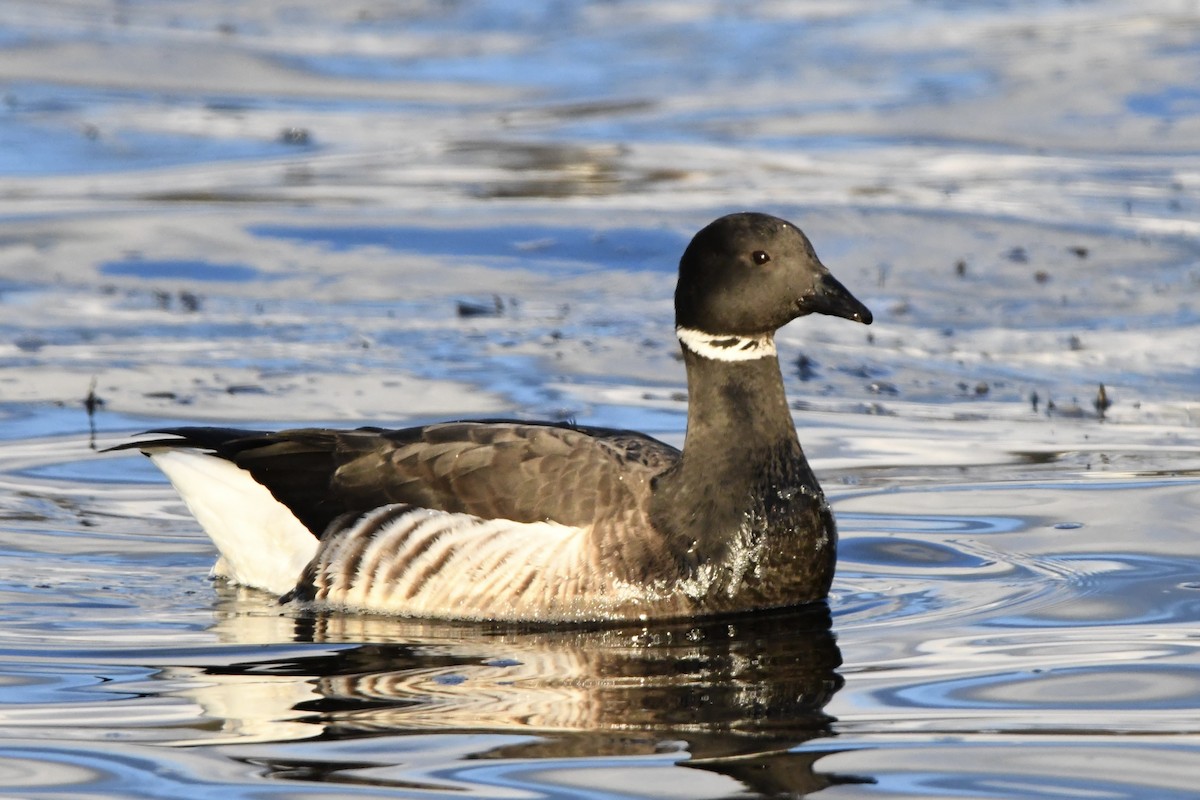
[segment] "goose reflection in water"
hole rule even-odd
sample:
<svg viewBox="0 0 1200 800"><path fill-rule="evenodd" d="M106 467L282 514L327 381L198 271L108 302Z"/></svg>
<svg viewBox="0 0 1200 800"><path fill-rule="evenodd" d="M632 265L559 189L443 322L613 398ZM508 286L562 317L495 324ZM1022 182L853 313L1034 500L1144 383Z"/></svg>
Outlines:
<svg viewBox="0 0 1200 800"><path fill-rule="evenodd" d="M841 686L840 655L825 606L720 619L594 629L534 629L334 614L304 617L281 616L264 606L261 614L245 614L246 593L228 587L222 590L237 595L238 614L221 619L213 629L225 643L247 645L290 641L333 646L324 650L202 668L173 668L171 677L193 684L182 692L203 706L209 719L220 724L219 740L229 743L291 742L319 737L323 740L432 733L529 735L530 740L484 743L485 751L470 754L472 765L483 759L518 759L535 766L542 759L624 757L679 751L688 755L679 765L726 775L762 795L802 795L836 784L865 782L860 778L818 772L813 763L839 748L800 745L834 735L824 708ZM349 765L344 760L294 759L272 757L269 749L252 760L275 776L341 782Z"/></svg>

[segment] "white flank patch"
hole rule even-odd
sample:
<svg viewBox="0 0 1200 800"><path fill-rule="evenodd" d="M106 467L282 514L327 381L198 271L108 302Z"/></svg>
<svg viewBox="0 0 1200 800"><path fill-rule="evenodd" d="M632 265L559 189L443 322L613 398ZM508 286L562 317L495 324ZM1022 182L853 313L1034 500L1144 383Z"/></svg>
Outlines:
<svg viewBox="0 0 1200 800"><path fill-rule="evenodd" d="M281 595L294 588L302 571L318 550L318 541L283 504L279 503L265 487L255 481L249 473L226 460L197 450L172 449L146 451L154 464L165 473L221 554L212 574L222 575L237 583Z"/></svg>
<svg viewBox="0 0 1200 800"><path fill-rule="evenodd" d="M676 328L676 335L685 348L698 355L709 359L732 362L754 360L767 357L774 357L777 353L773 337L770 333L754 337L712 334L694 329Z"/></svg>
<svg viewBox="0 0 1200 800"><path fill-rule="evenodd" d="M415 508L380 527L374 523L375 516L408 506L386 506L369 513L353 525L325 539L315 560L318 603L377 612L434 617L510 620L559 620L606 617L616 597L600 588L607 578L594 574L589 545L590 530L548 522L521 523L503 519L486 520L472 515ZM356 560L353 573L347 573L347 561Z"/></svg>

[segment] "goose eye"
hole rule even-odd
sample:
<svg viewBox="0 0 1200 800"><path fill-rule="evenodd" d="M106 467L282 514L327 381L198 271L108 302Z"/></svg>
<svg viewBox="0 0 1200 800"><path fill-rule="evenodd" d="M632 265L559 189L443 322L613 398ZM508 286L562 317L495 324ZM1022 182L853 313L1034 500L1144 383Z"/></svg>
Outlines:
<svg viewBox="0 0 1200 800"><path fill-rule="evenodd" d="M752 258L755 264L760 266L768 263L771 259L770 255L767 252L759 250L752 253Z"/></svg>

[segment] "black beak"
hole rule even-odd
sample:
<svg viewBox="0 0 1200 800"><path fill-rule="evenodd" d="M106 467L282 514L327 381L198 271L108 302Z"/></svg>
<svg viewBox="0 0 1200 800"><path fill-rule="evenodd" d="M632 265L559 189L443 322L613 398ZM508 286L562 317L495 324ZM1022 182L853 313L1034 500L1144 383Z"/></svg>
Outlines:
<svg viewBox="0 0 1200 800"><path fill-rule="evenodd" d="M874 319L871 311L851 294L844 286L828 272L817 279L813 293L803 298L800 303L803 310L809 313L817 313L840 317L870 325Z"/></svg>

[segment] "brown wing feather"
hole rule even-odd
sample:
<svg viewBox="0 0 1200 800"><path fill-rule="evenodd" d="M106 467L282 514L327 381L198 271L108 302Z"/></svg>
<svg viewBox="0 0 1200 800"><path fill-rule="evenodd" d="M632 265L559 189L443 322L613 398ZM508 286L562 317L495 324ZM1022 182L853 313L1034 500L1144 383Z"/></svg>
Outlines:
<svg viewBox="0 0 1200 800"><path fill-rule="evenodd" d="M448 423L378 435L371 441L354 442L351 434L342 443L350 450L357 444L363 448L359 455L344 460L334 476L333 485L354 506L375 507L381 499L489 518L503 518L521 522L552 521L567 525L589 525L608 509L627 508L638 503L628 496L632 484L648 479L677 460L678 451L650 438L626 432L507 422L503 423Z"/></svg>
<svg viewBox="0 0 1200 800"><path fill-rule="evenodd" d="M136 443L140 448L193 447L207 449L247 470L319 537L337 516L397 503L523 522L550 521L579 526L593 524L601 515L639 515L646 494L635 487L678 461L679 450L635 432L508 421L446 423L392 431L367 428L356 430L298 429L271 433L214 428L178 428L155 431L179 438Z"/></svg>

